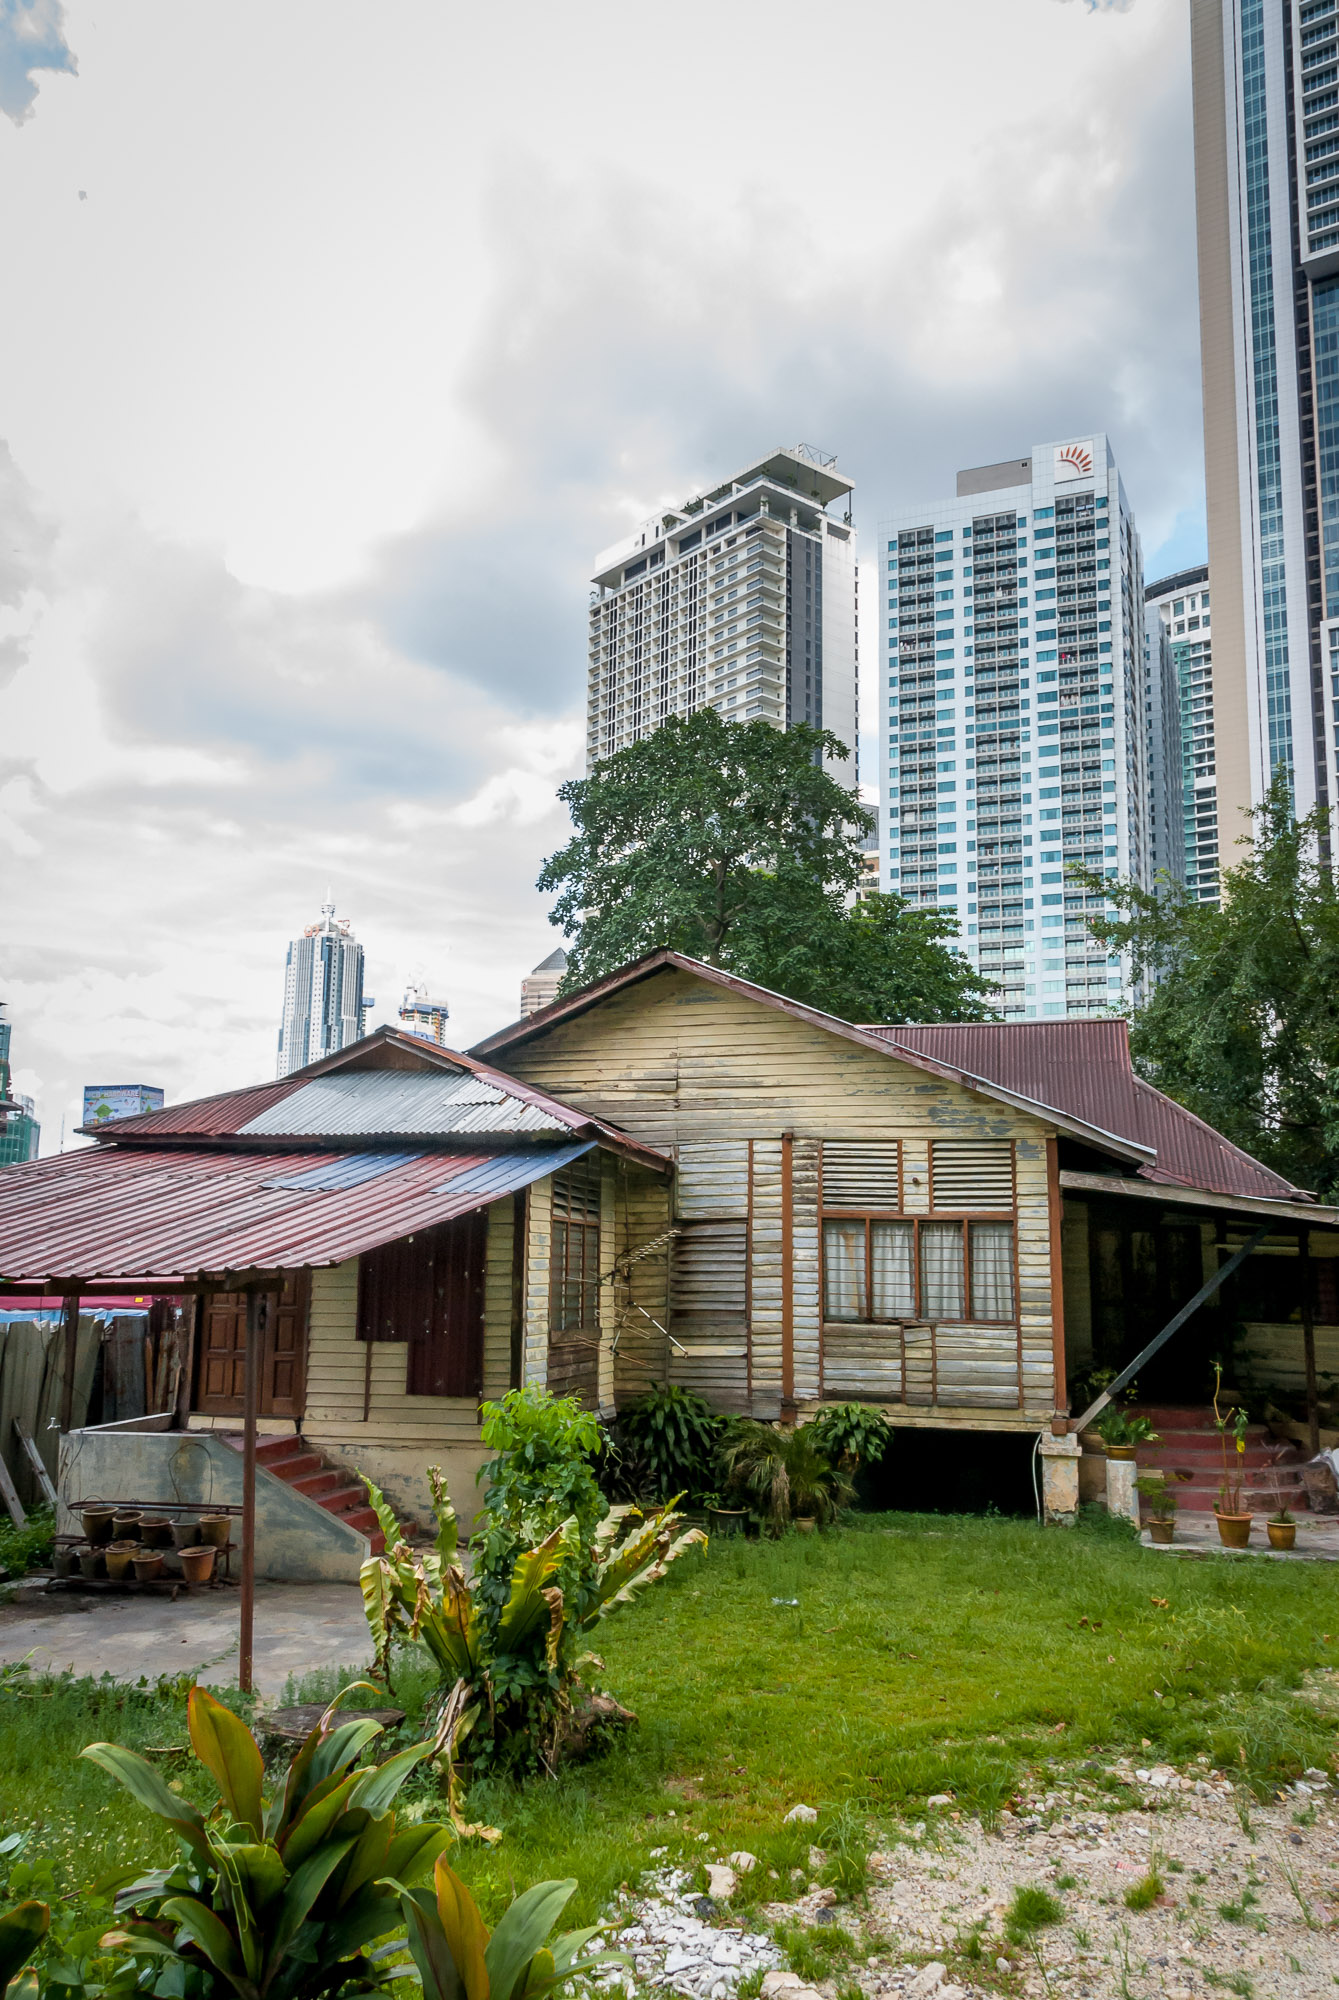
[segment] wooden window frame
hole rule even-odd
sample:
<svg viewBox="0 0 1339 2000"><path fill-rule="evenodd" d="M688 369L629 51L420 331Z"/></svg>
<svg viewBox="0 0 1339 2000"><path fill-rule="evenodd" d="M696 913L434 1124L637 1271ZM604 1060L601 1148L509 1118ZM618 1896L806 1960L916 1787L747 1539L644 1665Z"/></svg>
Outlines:
<svg viewBox="0 0 1339 2000"><path fill-rule="evenodd" d="M598 1334L601 1251L601 1220L602 1171L598 1152L589 1163L585 1159L554 1175L550 1212L549 1333L564 1335ZM573 1287L575 1291L575 1314L573 1318Z"/></svg>
<svg viewBox="0 0 1339 2000"><path fill-rule="evenodd" d="M823 1320L835 1325L896 1325L910 1323L1012 1327L1019 1323L1018 1227L1016 1209L911 1215L884 1210L825 1209L821 1210ZM893 1221L913 1227L912 1264L916 1311L894 1317L876 1317L873 1313L872 1223ZM834 1320L826 1312L826 1224L830 1222L861 1222L865 1229L865 1285L866 1317L855 1320ZM972 1311L972 1274L971 1225L978 1223L1003 1223L1012 1227L1011 1252L1013 1311L1006 1319L977 1318ZM957 1223L962 1233L964 1292L964 1313L932 1319L923 1311L920 1235L922 1225L943 1226Z"/></svg>
<svg viewBox="0 0 1339 2000"><path fill-rule="evenodd" d="M964 1213L969 1213L983 1220L1001 1219L1006 1210L979 1210L965 1211L961 1208L938 1211L935 1206L935 1150L938 1145L946 1146L978 1143L973 1141L955 1140L936 1140L932 1138L928 1143L927 1176L927 1192L931 1219L955 1220ZM1009 1215L1017 1212L1017 1147L1013 1140L980 1141L980 1143L1008 1146L1011 1189Z"/></svg>

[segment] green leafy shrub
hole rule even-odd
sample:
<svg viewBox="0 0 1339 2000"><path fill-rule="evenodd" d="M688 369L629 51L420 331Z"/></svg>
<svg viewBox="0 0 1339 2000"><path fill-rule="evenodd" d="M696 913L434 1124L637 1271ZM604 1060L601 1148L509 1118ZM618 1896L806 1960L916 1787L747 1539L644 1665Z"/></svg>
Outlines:
<svg viewBox="0 0 1339 2000"><path fill-rule="evenodd" d="M21 1577L29 1571L43 1566L50 1561L54 1542L55 1523L53 1510L44 1508L29 1511L24 1527L17 1527L6 1515L0 1521L0 1579Z"/></svg>
<svg viewBox="0 0 1339 2000"><path fill-rule="evenodd" d="M338 1723L333 1702L288 1764L283 1784L266 1799L262 1753L246 1725L198 1685L188 1699L188 1730L193 1751L218 1785L221 1801L207 1816L171 1787L143 1757L112 1743L93 1743L82 1752L167 1823L181 1844L182 1858L166 1869L150 1870L120 1889L114 1904L125 1925L101 1941L136 1968L135 1987L165 1996L242 1996L242 2000L311 2000L343 1990L372 1993L389 1989L394 1970L369 1947L400 1927L400 1897L429 1870L452 1836L448 1827L428 1821L399 1826L392 1806L402 1784L436 1746L422 1741L375 1766L357 1762L383 1728L367 1717Z"/></svg>
<svg viewBox="0 0 1339 2000"><path fill-rule="evenodd" d="M582 1955L583 1948L602 1926L565 1933L550 1941L553 1927L576 1889L575 1880L540 1882L514 1899L490 1935L467 1887L453 1872L443 1854L436 1863L433 1888L406 1889L401 1896L410 1950L422 1982L423 2000L538 2000L569 1980L604 1965L630 1963L625 1955L607 1952Z"/></svg>
<svg viewBox="0 0 1339 2000"><path fill-rule="evenodd" d="M1095 1427L1104 1444L1109 1447L1134 1447L1156 1441L1158 1436L1150 1420L1141 1416L1132 1416L1120 1405L1111 1402L1099 1415Z"/></svg>
<svg viewBox="0 0 1339 2000"><path fill-rule="evenodd" d="M712 1486L714 1458L723 1430L723 1421L699 1394L676 1384L654 1388L621 1410L614 1428L615 1446L626 1465L636 1464L643 1478L649 1481L638 1498L653 1495L664 1501L686 1492L698 1503Z"/></svg>
<svg viewBox="0 0 1339 2000"><path fill-rule="evenodd" d="M484 1439L501 1446L484 1520L470 1542L474 1570L469 1580L458 1560L458 1523L439 1467L428 1468L439 1523L435 1550L413 1550L379 1488L364 1480L387 1542L385 1552L362 1565L363 1600L381 1671L389 1675L390 1649L398 1638L426 1645L440 1673L444 1753L450 1761L468 1737L474 1763L554 1770L562 1757L580 1754L629 1718L614 1702L593 1698L579 1671L591 1656L578 1652L584 1634L667 1572L668 1566L707 1537L666 1507L646 1518L634 1507L609 1508L582 1457L585 1413L570 1401L555 1412L534 1392L513 1392L504 1406L490 1406Z"/></svg>
<svg viewBox="0 0 1339 2000"><path fill-rule="evenodd" d="M722 1448L721 1463L724 1486L748 1504L757 1518L777 1534L798 1517L810 1517L829 1523L854 1495L849 1479L816 1447L811 1424L789 1430L748 1419L735 1421Z"/></svg>
<svg viewBox="0 0 1339 2000"><path fill-rule="evenodd" d="M882 1413L854 1401L827 1407L806 1427L816 1447L835 1465L851 1478L864 1466L877 1464L882 1458L892 1437L892 1430Z"/></svg>
<svg viewBox="0 0 1339 2000"><path fill-rule="evenodd" d="M28 1899L0 1917L0 1995L8 1994L10 2000L36 2000L37 1981L34 1972L23 1970L44 1940L50 1925L50 1910L46 1903Z"/></svg>

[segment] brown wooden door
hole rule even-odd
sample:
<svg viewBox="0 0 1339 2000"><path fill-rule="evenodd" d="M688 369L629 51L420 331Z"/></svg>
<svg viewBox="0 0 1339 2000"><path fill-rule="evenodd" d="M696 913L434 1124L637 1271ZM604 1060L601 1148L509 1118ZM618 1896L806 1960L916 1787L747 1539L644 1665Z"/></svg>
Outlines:
<svg viewBox="0 0 1339 2000"><path fill-rule="evenodd" d="M304 1408L306 1335L309 1291L307 1272L286 1273L282 1292L266 1294L267 1310L261 1365L259 1415L300 1418ZM241 1415L244 1408L247 1316L245 1293L207 1293L202 1301L195 1408L203 1414Z"/></svg>

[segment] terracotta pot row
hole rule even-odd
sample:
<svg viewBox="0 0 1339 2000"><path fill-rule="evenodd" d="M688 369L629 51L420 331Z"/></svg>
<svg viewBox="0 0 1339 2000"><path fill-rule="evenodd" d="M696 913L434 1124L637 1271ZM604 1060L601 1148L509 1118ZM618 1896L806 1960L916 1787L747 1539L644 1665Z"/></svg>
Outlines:
<svg viewBox="0 0 1339 2000"><path fill-rule="evenodd" d="M105 1576L114 1581L126 1581L131 1573L140 1581L152 1580L166 1573L164 1549L124 1540L99 1545L67 1546L57 1550L55 1561L56 1574L70 1575L78 1571L91 1580ZM189 1583L204 1583L212 1576L217 1555L215 1545L180 1548L177 1553L183 1575Z"/></svg>
<svg viewBox="0 0 1339 2000"><path fill-rule="evenodd" d="M205 1515L198 1520L172 1520L154 1513L106 1508L84 1509L81 1516L85 1539L94 1547L132 1540L147 1548L189 1547L202 1543L218 1548L226 1545L230 1539L231 1517L224 1515Z"/></svg>

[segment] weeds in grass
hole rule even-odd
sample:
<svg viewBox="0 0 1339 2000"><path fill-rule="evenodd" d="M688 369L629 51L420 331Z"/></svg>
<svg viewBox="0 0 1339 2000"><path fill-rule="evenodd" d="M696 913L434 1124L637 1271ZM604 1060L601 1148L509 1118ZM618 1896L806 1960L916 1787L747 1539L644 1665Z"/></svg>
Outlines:
<svg viewBox="0 0 1339 2000"><path fill-rule="evenodd" d="M1070 1935L1077 1949L1083 1953L1092 1950L1092 1942L1091 1935L1085 1927L1076 1926L1071 1929Z"/></svg>
<svg viewBox="0 0 1339 2000"><path fill-rule="evenodd" d="M1292 1824L1302 1828L1309 1828L1315 1824L1317 1819L1317 1806L1313 1803L1296 1812L1292 1816Z"/></svg>
<svg viewBox="0 0 1339 2000"><path fill-rule="evenodd" d="M1255 1831L1246 1802L1238 1796L1234 1802L1241 1829L1248 1839L1255 1840Z"/></svg>
<svg viewBox="0 0 1339 2000"><path fill-rule="evenodd" d="M965 1930L960 1930L955 1936L953 1949L956 1956L973 1965L980 1964L986 1955L983 1940L983 1932L985 1928L985 1919L979 1919Z"/></svg>
<svg viewBox="0 0 1339 2000"><path fill-rule="evenodd" d="M1312 1909L1301 1888L1300 1881L1295 1871L1285 1859L1281 1865L1290 1890L1300 1910L1305 1926L1310 1930L1317 1930L1321 1927L1316 1920Z"/></svg>
<svg viewBox="0 0 1339 2000"><path fill-rule="evenodd" d="M1056 1876L1054 1885L1057 1891L1064 1893L1072 1890L1078 1886L1078 1879L1071 1874L1063 1873Z"/></svg>
<svg viewBox="0 0 1339 2000"><path fill-rule="evenodd" d="M1208 1967L1201 1967L1201 1974L1207 1984L1220 1990L1225 1990L1240 1996L1240 2000L1254 2000L1254 1985L1248 1975L1241 1971L1228 1974L1220 1974Z"/></svg>
<svg viewBox="0 0 1339 2000"><path fill-rule="evenodd" d="M864 1990L858 1983L852 1982L839 1988L837 2000L867 2000Z"/></svg>
<svg viewBox="0 0 1339 2000"><path fill-rule="evenodd" d="M7 1518L0 1522L0 1575L8 1574L9 1579L17 1579L33 1569L43 1567L51 1558L55 1527L54 1514L49 1508L30 1510L25 1526L19 1528Z"/></svg>
<svg viewBox="0 0 1339 2000"><path fill-rule="evenodd" d="M818 1828L819 1844L828 1853L819 1880L835 1889L844 1900L851 1901L864 1896L867 1890L870 1856L874 1848L867 1811L853 1802L822 1808Z"/></svg>
<svg viewBox="0 0 1339 2000"><path fill-rule="evenodd" d="M1133 1912L1141 1913L1151 1909L1165 1892L1165 1881L1156 1871L1150 1870L1140 1881L1126 1890L1123 1900L1126 1907Z"/></svg>
<svg viewBox="0 0 1339 2000"><path fill-rule="evenodd" d="M1021 1885L1015 1888L1004 1922L1004 1934L1010 1943L1031 1946L1037 1932L1060 1921L1063 1913L1060 1903L1046 1891L1033 1885Z"/></svg>
<svg viewBox="0 0 1339 2000"><path fill-rule="evenodd" d="M1247 1885L1242 1890L1238 1899L1217 1905L1218 1914L1226 1921L1251 1927L1262 1933L1267 1929L1266 1920L1253 1908L1260 1901L1253 1888Z"/></svg>
<svg viewBox="0 0 1339 2000"><path fill-rule="evenodd" d="M792 1970L808 1983L815 1984L846 1968L859 1953L859 1946L855 1936L837 1924L812 1928L793 1921L784 1921L775 1927L774 1939L785 1954Z"/></svg>
<svg viewBox="0 0 1339 2000"><path fill-rule="evenodd" d="M739 1982L734 1991L737 2000L759 2000L765 1975L764 1968L758 1967Z"/></svg>

